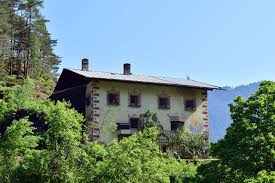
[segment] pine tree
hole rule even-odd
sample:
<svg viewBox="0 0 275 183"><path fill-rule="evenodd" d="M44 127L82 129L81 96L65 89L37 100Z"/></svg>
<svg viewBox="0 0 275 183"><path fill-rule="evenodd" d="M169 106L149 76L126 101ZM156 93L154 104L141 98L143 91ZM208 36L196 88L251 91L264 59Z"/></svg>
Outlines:
<svg viewBox="0 0 275 183"><path fill-rule="evenodd" d="M45 74L51 77L56 75L60 63L60 59L54 52L53 47L56 46L57 41L52 39L46 27L47 20L41 15L40 10L43 5L43 0L0 0L0 14L1 18L0 25L0 72L4 74L15 74L19 77L28 78L26 77L37 78L44 74Z"/></svg>
<svg viewBox="0 0 275 183"><path fill-rule="evenodd" d="M10 13L10 8L9 10L10 5L9 1L5 1L1 0L0 11L0 61L0 72L1 74L7 72L9 68L5 67L10 57L11 53L10 54L11 44L11 29L12 27L10 21L11 16Z"/></svg>

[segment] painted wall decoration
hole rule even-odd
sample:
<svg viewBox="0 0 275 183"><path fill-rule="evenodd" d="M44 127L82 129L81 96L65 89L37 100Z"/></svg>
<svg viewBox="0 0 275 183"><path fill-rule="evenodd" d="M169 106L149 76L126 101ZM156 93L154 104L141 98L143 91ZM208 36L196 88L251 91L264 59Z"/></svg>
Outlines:
<svg viewBox="0 0 275 183"><path fill-rule="evenodd" d="M95 127L95 128L92 129L92 134L93 140L97 140L100 136L100 129Z"/></svg>
<svg viewBox="0 0 275 183"><path fill-rule="evenodd" d="M202 122L200 120L196 119L192 119L189 124L189 128L190 132L194 133L198 133L202 132L203 128L204 127Z"/></svg>

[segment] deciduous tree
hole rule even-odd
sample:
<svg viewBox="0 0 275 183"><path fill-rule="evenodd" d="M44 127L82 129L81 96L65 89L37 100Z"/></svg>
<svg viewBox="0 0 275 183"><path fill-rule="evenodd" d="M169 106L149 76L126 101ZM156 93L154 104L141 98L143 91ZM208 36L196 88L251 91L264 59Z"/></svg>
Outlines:
<svg viewBox="0 0 275 183"><path fill-rule="evenodd" d="M213 162L209 165L203 166L198 170L205 177L211 171L216 172L220 172L220 168L224 169L225 174L219 174L216 182L232 182L237 181L242 182L247 178L257 177L258 173L262 171L271 172L275 170L275 149L274 151L275 143L275 82L269 81L265 81L260 84L258 91L246 100L240 97L236 98L234 104L230 104L231 118L232 116L233 121L232 125L228 128L225 137L212 146L212 154L221 160L218 162Z"/></svg>

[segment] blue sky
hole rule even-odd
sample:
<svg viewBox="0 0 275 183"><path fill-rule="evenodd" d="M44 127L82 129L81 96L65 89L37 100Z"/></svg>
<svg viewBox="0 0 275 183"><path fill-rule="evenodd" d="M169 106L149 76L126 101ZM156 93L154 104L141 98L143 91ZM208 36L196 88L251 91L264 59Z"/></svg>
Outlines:
<svg viewBox="0 0 275 183"><path fill-rule="evenodd" d="M86 57L90 59L90 70L117 72L122 72L122 64L128 62L132 64L132 72L136 74L177 77L185 78L187 74L193 79L222 86L226 85L233 86L263 80L275 80L275 1L271 0L260 1L256 0L156 0L80 0L76 1L60 0L45 0L43 13L50 22L48 28L53 37L58 40L58 45L55 50L58 55L62 57L62 63L61 68L80 68L81 58Z"/></svg>

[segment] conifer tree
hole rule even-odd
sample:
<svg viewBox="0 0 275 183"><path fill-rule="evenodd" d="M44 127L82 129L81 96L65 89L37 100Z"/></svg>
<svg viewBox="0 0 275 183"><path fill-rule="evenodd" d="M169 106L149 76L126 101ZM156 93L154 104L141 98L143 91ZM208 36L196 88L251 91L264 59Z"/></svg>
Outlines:
<svg viewBox="0 0 275 183"><path fill-rule="evenodd" d="M51 77L56 75L60 61L60 59L54 52L53 47L56 46L57 41L52 39L46 27L47 20L42 16L40 10L43 5L43 0L0 0L0 66L0 70L1 74L15 74L19 77L28 78L26 77L36 78L45 74Z"/></svg>

